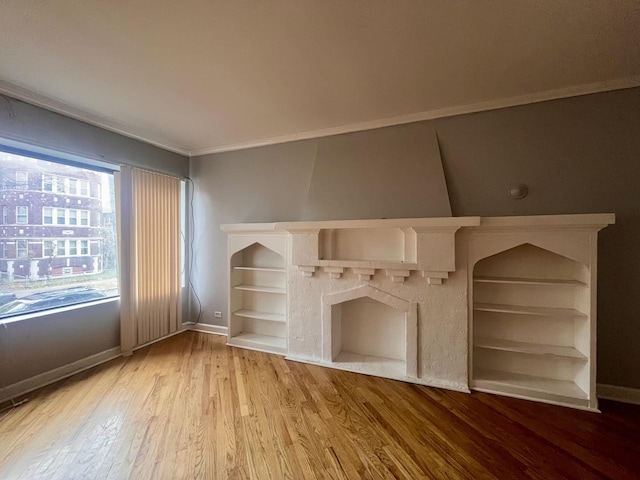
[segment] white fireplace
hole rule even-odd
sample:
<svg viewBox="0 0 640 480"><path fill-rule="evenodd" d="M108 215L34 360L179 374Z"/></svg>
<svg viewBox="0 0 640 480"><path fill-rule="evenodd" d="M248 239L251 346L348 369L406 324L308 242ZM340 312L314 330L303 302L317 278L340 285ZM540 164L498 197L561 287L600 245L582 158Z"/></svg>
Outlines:
<svg viewBox="0 0 640 480"><path fill-rule="evenodd" d="M222 225L229 234L229 272L230 284L229 345L284 354L288 359L410 382L468 392L469 388L592 410L598 409L595 393L595 342L597 231L615 220L610 214L523 217L459 217Z"/></svg>

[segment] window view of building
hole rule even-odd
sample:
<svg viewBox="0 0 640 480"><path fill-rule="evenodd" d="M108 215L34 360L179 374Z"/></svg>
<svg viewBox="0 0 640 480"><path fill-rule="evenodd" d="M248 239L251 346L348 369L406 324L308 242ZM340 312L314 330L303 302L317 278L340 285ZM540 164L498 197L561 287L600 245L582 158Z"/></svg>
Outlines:
<svg viewBox="0 0 640 480"><path fill-rule="evenodd" d="M118 295L117 272L117 246L115 226L114 178L112 174L8 153L0 152L0 203L2 212L0 230L0 318L20 313L45 309Z"/></svg>

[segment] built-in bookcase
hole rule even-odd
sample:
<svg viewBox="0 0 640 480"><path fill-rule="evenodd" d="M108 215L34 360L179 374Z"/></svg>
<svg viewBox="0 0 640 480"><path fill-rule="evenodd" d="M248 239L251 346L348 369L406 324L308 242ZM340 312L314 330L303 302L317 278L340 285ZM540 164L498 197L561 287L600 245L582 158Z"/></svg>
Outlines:
<svg viewBox="0 0 640 480"><path fill-rule="evenodd" d="M286 289L286 276L285 261L283 257L260 243L255 243L231 255L230 263L230 299L229 344L273 353L286 354L286 324L287 320Z"/></svg>
<svg viewBox="0 0 640 480"><path fill-rule="evenodd" d="M477 389L585 407L589 406L591 386L590 364L591 356L590 290L589 273L586 266L563 256L529 244L525 244L478 261L473 271L473 354L471 386Z"/></svg>

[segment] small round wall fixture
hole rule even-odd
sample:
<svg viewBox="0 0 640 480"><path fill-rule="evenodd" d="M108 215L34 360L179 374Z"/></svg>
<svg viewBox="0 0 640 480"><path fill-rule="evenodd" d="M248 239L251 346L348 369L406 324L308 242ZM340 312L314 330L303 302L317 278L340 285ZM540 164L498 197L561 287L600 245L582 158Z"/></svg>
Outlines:
<svg viewBox="0 0 640 480"><path fill-rule="evenodd" d="M526 185L522 184L518 184L511 187L510 186L509 192L509 196L513 199L521 199L527 196L528 192L528 188Z"/></svg>

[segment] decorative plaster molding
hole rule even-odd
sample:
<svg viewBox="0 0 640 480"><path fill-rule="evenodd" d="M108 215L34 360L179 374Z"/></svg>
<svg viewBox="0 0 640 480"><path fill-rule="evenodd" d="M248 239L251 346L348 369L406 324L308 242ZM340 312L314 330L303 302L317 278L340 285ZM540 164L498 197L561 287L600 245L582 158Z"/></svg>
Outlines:
<svg viewBox="0 0 640 480"><path fill-rule="evenodd" d="M375 269L371 268L353 268L353 270L354 274L358 275L360 280L365 281L366 281L370 280L373 275L375 275Z"/></svg>
<svg viewBox="0 0 640 480"><path fill-rule="evenodd" d="M9 96L25 102L45 109L124 136L185 156L189 156L189 150L186 146L177 145L171 142L161 139L156 139L147 134L135 133L136 128L119 122L100 115L90 113L76 107L71 106L65 103L28 90L8 82L0 80L0 94Z"/></svg>
<svg viewBox="0 0 640 480"><path fill-rule="evenodd" d="M337 279L342 278L341 277L344 272L344 268L342 267L332 267L326 266L322 269L326 272L330 274L330 278L335 279Z"/></svg>
<svg viewBox="0 0 640 480"><path fill-rule="evenodd" d="M297 267L304 277L312 277L316 271L316 267L314 266L308 266L298 265Z"/></svg>
<svg viewBox="0 0 640 480"><path fill-rule="evenodd" d="M388 118L333 127L243 142L190 150L188 155L195 156L247 149L297 141L368 130L448 117L494 110L597 93L640 87L640 76L634 76L625 78L561 88L534 93L476 103L426 111Z"/></svg>

